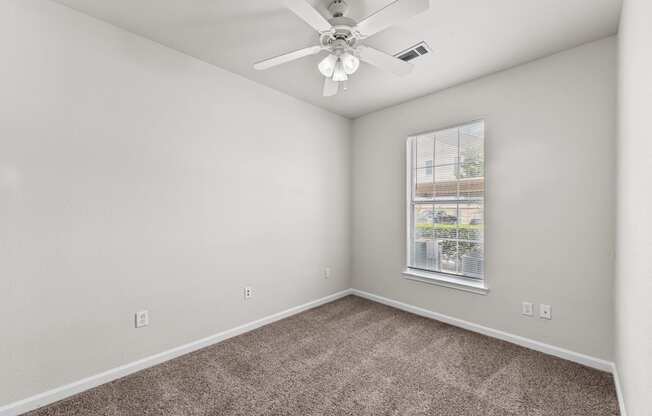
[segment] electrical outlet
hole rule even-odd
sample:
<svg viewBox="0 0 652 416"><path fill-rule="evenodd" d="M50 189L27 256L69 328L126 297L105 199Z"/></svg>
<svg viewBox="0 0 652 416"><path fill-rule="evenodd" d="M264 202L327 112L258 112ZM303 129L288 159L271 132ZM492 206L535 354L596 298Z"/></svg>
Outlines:
<svg viewBox="0 0 652 416"><path fill-rule="evenodd" d="M147 310L142 310L135 313L135 327L138 328L144 327L149 325L149 315Z"/></svg>
<svg viewBox="0 0 652 416"><path fill-rule="evenodd" d="M551 318L551 305L542 304L540 305L539 316L540 318L550 320Z"/></svg>
<svg viewBox="0 0 652 416"><path fill-rule="evenodd" d="M530 302L522 302L522 314L526 316L533 316L533 304Z"/></svg>
<svg viewBox="0 0 652 416"><path fill-rule="evenodd" d="M253 288L248 286L244 288L244 295L245 299L249 299L249 298L253 297Z"/></svg>
<svg viewBox="0 0 652 416"><path fill-rule="evenodd" d="M331 268L329 267L325 267L323 271L323 275L324 279L329 279L331 276Z"/></svg>

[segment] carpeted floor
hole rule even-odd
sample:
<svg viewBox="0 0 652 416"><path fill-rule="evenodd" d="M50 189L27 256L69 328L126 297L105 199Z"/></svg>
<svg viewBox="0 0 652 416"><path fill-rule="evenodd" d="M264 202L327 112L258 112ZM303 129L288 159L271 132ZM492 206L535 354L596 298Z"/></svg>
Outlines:
<svg viewBox="0 0 652 416"><path fill-rule="evenodd" d="M31 413L30 416L63 415L221 415L375 415L510 416L514 415L545 416L618 415L618 405L611 375L356 297L350 296L132 375Z"/></svg>

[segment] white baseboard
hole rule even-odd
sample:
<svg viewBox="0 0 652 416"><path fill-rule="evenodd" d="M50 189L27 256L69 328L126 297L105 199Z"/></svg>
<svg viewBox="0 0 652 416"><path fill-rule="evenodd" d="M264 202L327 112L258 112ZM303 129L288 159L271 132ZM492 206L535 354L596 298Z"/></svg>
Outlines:
<svg viewBox="0 0 652 416"><path fill-rule="evenodd" d="M627 416L627 413L624 398L622 391L622 388L619 374L615 362L612 367L612 372L614 380L617 396L619 404L620 416Z"/></svg>
<svg viewBox="0 0 652 416"><path fill-rule="evenodd" d="M352 294L352 290L348 289L286 310L240 326L213 335L142 359L127 364L36 395L4 406L0 407L0 416L16 416L63 399L136 372L214 344L274 322L330 302L348 295Z"/></svg>
<svg viewBox="0 0 652 416"><path fill-rule="evenodd" d="M612 372L614 366L612 362L579 353L509 333L487 327L408 304L356 289L351 291L355 295L412 313L485 335L515 344L550 355L558 357L600 370L608 372Z"/></svg>
<svg viewBox="0 0 652 416"><path fill-rule="evenodd" d="M525 347L613 374L621 415L626 416L626 412L617 368L613 362L593 357L480 325L380 296L356 289L349 289L342 291L225 331L133 362L33 396L7 405L0 407L0 416L16 416L55 402L128 375L225 340L288 317L338 299L351 294L419 315Z"/></svg>

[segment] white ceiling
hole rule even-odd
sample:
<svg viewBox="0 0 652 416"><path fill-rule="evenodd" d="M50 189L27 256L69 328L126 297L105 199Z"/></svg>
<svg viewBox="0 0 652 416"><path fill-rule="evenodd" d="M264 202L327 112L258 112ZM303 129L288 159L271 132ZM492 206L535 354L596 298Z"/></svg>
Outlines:
<svg viewBox="0 0 652 416"><path fill-rule="evenodd" d="M431 0L429 11L367 39L364 43L393 54L424 39L435 52L415 60L415 70L408 76L402 79L363 63L349 83L349 90L334 97L321 97L322 77L316 68L321 55L313 56L265 71L255 71L251 64L262 59L319 43L316 32L283 6L282 0L56 0L63 4L228 70L339 114L352 118L500 70L616 33L622 0ZM348 16L358 20L389 4L392 0L348 0L350 8ZM327 16L326 7L330 0L308 0Z"/></svg>

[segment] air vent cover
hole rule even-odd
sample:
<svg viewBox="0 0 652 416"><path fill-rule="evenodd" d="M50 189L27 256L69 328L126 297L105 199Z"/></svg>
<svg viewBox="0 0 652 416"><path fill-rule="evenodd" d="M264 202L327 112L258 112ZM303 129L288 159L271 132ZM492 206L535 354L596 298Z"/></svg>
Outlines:
<svg viewBox="0 0 652 416"><path fill-rule="evenodd" d="M430 53L430 49L426 43L422 41L422 42L414 45L409 48L398 53L393 56L397 57L397 58L407 62L426 54Z"/></svg>

